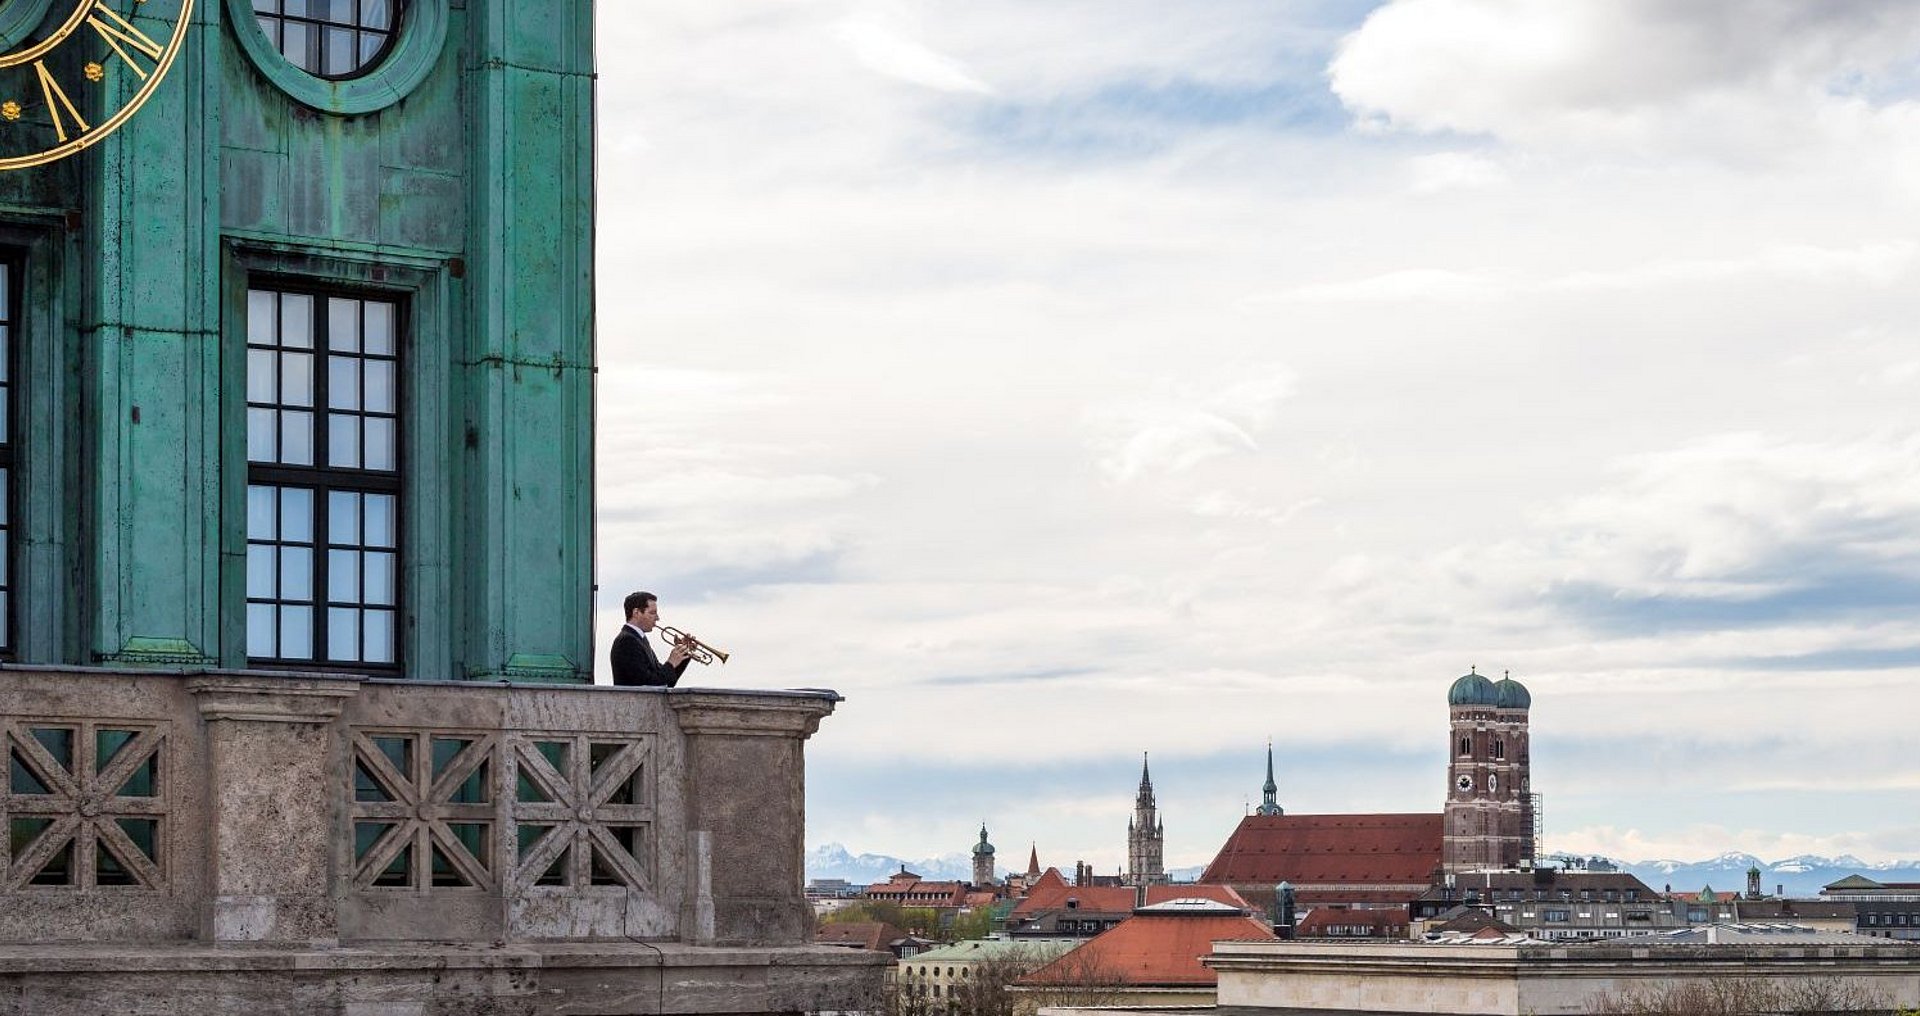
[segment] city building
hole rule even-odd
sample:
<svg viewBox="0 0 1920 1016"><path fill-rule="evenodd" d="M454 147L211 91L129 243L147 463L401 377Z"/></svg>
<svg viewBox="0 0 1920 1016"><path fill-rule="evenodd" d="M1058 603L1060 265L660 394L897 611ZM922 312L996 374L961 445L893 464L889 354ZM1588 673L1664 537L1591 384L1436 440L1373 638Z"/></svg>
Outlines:
<svg viewBox="0 0 1920 1016"><path fill-rule="evenodd" d="M1440 885L1431 887L1411 904L1412 934L1419 937L1434 925L1457 921L1463 909L1484 911L1505 926L1540 940L1616 938L1686 927L1690 916L1630 873L1542 868L1523 871L1486 871L1447 876ZM1700 922L1734 917L1730 905L1725 914L1702 913Z"/></svg>
<svg viewBox="0 0 1920 1016"><path fill-rule="evenodd" d="M1340 905L1312 909L1295 925L1292 937L1301 940L1324 939L1406 940L1409 935L1409 918L1406 910L1396 908L1358 909Z"/></svg>
<svg viewBox="0 0 1920 1016"><path fill-rule="evenodd" d="M1131 885L1148 885L1166 881L1163 860L1164 826L1157 814L1156 802L1145 755L1143 753L1143 764L1134 813L1128 824L1128 864L1126 882Z"/></svg>
<svg viewBox="0 0 1920 1016"><path fill-rule="evenodd" d="M1016 991L1042 1005L1159 1006L1192 1006L1213 1004L1217 975L1202 962L1218 941L1272 941L1275 936L1267 923L1238 907L1209 898L1179 897L1137 908L1122 922L1018 980Z"/></svg>
<svg viewBox="0 0 1920 1016"><path fill-rule="evenodd" d="M1227 886L1158 884L1131 886L1069 885L1056 869L1049 868L1013 909L1006 920L1006 933L1011 937L1090 937L1108 931L1128 919L1138 908L1182 898L1201 898L1247 913L1257 912L1240 894Z"/></svg>
<svg viewBox="0 0 1920 1016"><path fill-rule="evenodd" d="M1857 874L1835 881L1822 888L1820 895L1826 900L1851 904L1855 908L1856 929L1858 933L1884 939L1920 940L1920 883L1882 883Z"/></svg>
<svg viewBox="0 0 1920 1016"><path fill-rule="evenodd" d="M824 923L818 926L814 940L816 944L885 953L895 959L911 958L939 945L932 940L911 935L894 925L877 921Z"/></svg>
<svg viewBox="0 0 1920 1016"><path fill-rule="evenodd" d="M888 881L867 886L862 894L866 899L897 904L909 907L945 908L958 908L967 904L970 887L966 882L946 880L927 880L902 865L901 870L889 877Z"/></svg>
<svg viewBox="0 0 1920 1016"><path fill-rule="evenodd" d="M1471 670L1449 686L1447 792L1440 813L1321 815L1288 814L1278 801L1271 744L1261 806L1244 817L1203 873L1200 882L1231 885L1250 898L1263 898L1282 882L1291 883L1301 906L1403 907L1440 882L1443 874L1521 868L1534 858L1536 803L1530 780L1530 692L1511 677L1495 682Z"/></svg>
<svg viewBox="0 0 1920 1016"><path fill-rule="evenodd" d="M1808 930L1752 927L1704 928L1601 942L1557 943L1484 941L1439 943L1221 942L1205 960L1218 973L1218 1011L1255 1016L1350 1016L1367 1013L1448 1016L1563 1016L1605 1011L1620 998L1704 985L1736 991L1793 992L1857 991L1903 1008L1920 1004L1920 946Z"/></svg>
<svg viewBox="0 0 1920 1016"><path fill-rule="evenodd" d="M901 960L896 966L893 990L933 1000L937 1006L962 998L972 985L986 981L1009 984L1022 973L1040 967L1080 944L1080 939L1029 938L1020 940L1004 939L967 940L938 947Z"/></svg>
<svg viewBox="0 0 1920 1016"><path fill-rule="evenodd" d="M153 998L183 999L199 1016L571 1009L772 1012L852 1007L876 988L885 959L815 946L802 882L804 744L840 700L834 693L594 688L594 4L587 0L422 0L309 6L288 0L100 0L5 4L0 23L7 112L0 161L0 750L8 757L0 813L0 999L35 1015L152 1010Z"/></svg>

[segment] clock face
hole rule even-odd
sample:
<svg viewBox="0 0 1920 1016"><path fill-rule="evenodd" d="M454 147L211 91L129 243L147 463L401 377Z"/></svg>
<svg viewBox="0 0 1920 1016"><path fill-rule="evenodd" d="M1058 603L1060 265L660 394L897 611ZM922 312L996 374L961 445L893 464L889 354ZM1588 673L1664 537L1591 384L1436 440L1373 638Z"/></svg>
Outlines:
<svg viewBox="0 0 1920 1016"><path fill-rule="evenodd" d="M1488 778L1487 785L1488 791L1491 793L1497 792L1498 786L1497 779L1497 775L1490 774Z"/></svg>
<svg viewBox="0 0 1920 1016"><path fill-rule="evenodd" d="M1457 778L1456 783L1457 788L1463 792L1470 791L1473 786L1473 780L1471 776L1463 774Z"/></svg>
<svg viewBox="0 0 1920 1016"><path fill-rule="evenodd" d="M132 117L160 87L181 48L192 14L193 0L53 0L40 22L0 54L0 169L19 169L55 161L99 142ZM25 4L31 0L9 0L10 7Z"/></svg>

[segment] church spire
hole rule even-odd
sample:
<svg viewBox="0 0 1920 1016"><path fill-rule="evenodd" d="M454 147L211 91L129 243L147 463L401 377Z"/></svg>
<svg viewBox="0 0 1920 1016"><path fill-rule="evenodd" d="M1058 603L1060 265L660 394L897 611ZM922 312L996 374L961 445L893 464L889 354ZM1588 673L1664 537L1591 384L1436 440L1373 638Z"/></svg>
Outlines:
<svg viewBox="0 0 1920 1016"><path fill-rule="evenodd" d="M1284 810L1277 804L1277 785L1274 774L1272 743L1270 739L1267 748L1267 763L1266 780L1263 786L1263 802L1256 813L1263 816L1273 816L1284 815Z"/></svg>
<svg viewBox="0 0 1920 1016"><path fill-rule="evenodd" d="M1038 878L1041 872L1037 856L1037 844L1030 844L1030 857L1027 872L1028 878Z"/></svg>

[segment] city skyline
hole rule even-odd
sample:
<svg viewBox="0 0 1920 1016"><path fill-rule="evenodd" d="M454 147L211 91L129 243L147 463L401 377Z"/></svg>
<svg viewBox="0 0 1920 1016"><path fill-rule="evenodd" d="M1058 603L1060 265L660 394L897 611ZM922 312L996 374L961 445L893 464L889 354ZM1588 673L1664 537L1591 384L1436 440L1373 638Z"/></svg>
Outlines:
<svg viewBox="0 0 1920 1016"><path fill-rule="evenodd" d="M598 656L630 588L660 593L663 619L735 654L683 685L836 688L848 698L809 749L809 841L921 857L963 848L983 818L1062 863L1120 864L1140 751L1151 751L1171 868L1205 863L1258 792L1270 737L1288 812L1433 811L1445 795L1446 685L1469 668L1521 678L1533 692L1534 769L1549 849L1626 858L1850 854L1868 861L1920 858L1920 770L1900 748L1920 697L1920 445L1916 211L1920 213L1920 10L1891 0L1853 5L1459 0L946 5L869 0L789 4L675 0L600 8Z"/></svg>

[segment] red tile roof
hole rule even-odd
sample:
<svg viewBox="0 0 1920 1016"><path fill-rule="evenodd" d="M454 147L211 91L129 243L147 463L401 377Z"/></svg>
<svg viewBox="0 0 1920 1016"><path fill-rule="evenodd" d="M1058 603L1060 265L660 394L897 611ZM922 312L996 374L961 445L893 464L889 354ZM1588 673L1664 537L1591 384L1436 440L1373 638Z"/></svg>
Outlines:
<svg viewBox="0 0 1920 1016"><path fill-rule="evenodd" d="M1078 902L1074 909L1095 913L1130 914L1138 905L1137 890L1129 886L1072 886L1061 880L1049 880L1044 876L1011 913L1011 917L1023 917L1046 912L1066 909L1069 898ZM1233 887L1222 885L1161 884L1148 887L1145 902L1149 905L1185 898L1209 899L1241 909L1249 909L1249 903Z"/></svg>
<svg viewBox="0 0 1920 1016"><path fill-rule="evenodd" d="M1359 929L1365 929L1365 937L1388 938L1406 938L1409 927L1409 913L1403 909L1365 909L1318 907L1309 912L1297 925L1296 936L1301 938L1356 937L1363 934Z"/></svg>
<svg viewBox="0 0 1920 1016"><path fill-rule="evenodd" d="M848 946L874 951L887 952L891 942L904 936L904 932L892 925L881 922L868 921L820 924L816 929L816 942L820 944Z"/></svg>
<svg viewBox="0 0 1920 1016"><path fill-rule="evenodd" d="M1252 909L1248 901L1236 889L1226 885L1179 884L1161 884L1148 887L1147 903L1151 905L1177 899L1208 899L1242 909Z"/></svg>
<svg viewBox="0 0 1920 1016"><path fill-rule="evenodd" d="M1019 979L1025 985L1073 984L1116 978L1130 986L1216 985L1216 973L1202 964L1199 958L1210 953L1214 941L1256 941L1276 938L1264 921L1237 915L1197 914L1137 914L1043 967Z"/></svg>
<svg viewBox="0 0 1920 1016"><path fill-rule="evenodd" d="M1373 885L1388 883L1427 886L1441 861L1443 840L1442 814L1389 814L1245 816L1201 877L1201 882L1270 887L1283 880L1300 886L1335 884Z"/></svg>

